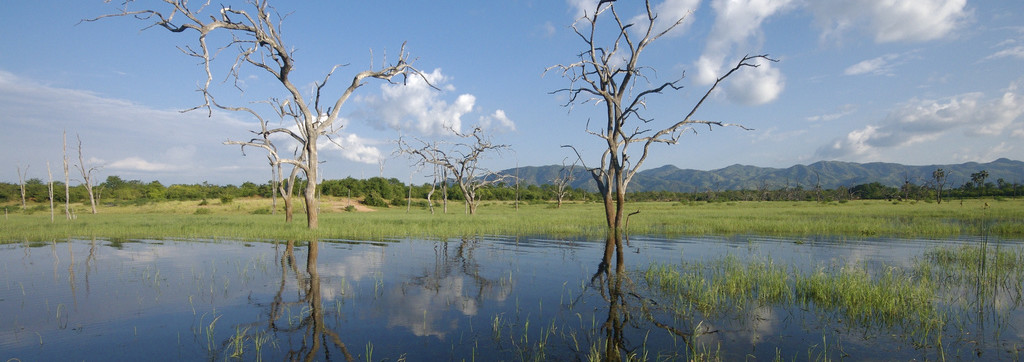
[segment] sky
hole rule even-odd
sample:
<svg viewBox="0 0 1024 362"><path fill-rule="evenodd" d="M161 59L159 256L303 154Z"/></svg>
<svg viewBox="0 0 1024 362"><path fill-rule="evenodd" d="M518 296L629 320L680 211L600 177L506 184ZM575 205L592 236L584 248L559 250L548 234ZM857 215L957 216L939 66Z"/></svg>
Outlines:
<svg viewBox="0 0 1024 362"><path fill-rule="evenodd" d="M1024 161L1024 8L1019 0L968 1L964 0L669 0L652 2L659 27L685 16L682 24L647 47L640 60L649 70L637 89L681 78L682 90L649 96L646 101L649 127L664 127L681 119L714 80L746 54L768 54L777 61L733 73L698 111L694 118L740 124L748 128L697 129L674 145L655 145L643 169L672 165L686 169L713 170L735 164L782 168L825 160L925 165L991 161L1002 157ZM436 90L417 78L401 85L368 80L340 109L342 130L321 148L323 178L384 176L424 184L431 176L395 151L396 139L447 140L446 127L468 132L477 124L508 151L487 156L480 165L492 170L569 163L576 157L565 145L577 147L587 165L597 164L603 144L587 130L602 121L603 105L588 103L565 107L566 95L552 92L568 86L570 81L548 67L575 62L585 45L571 28L573 22L596 7L597 0L560 0L454 1L441 0L428 2L332 1L277 2L285 42L294 52L296 67L293 79L306 95L335 65L339 65L323 92L336 99L356 73L394 58L402 45ZM264 151L223 145L226 140L246 140L257 125L249 114L205 110L181 112L204 102L196 90L206 77L200 64L180 50L196 44L196 33L172 33L131 17L80 23L82 19L118 12L121 1L0 1L0 182L17 182L19 169L27 178L47 179L47 162L57 180L63 180L63 135L66 131L70 164L77 165L79 137L86 167L97 167L94 180L116 175L124 179L167 184L267 182L272 174ZM226 71L235 54L230 48L221 50L212 70L218 103L258 107L269 97L285 97L287 92L268 74L246 67L235 82ZM613 4L623 20L641 21L642 1L619 0ZM132 7L164 5L157 1L137 1ZM245 3L225 1L216 3L245 8ZM211 44L223 45L224 37L210 37ZM83 178L73 171L72 185Z"/></svg>

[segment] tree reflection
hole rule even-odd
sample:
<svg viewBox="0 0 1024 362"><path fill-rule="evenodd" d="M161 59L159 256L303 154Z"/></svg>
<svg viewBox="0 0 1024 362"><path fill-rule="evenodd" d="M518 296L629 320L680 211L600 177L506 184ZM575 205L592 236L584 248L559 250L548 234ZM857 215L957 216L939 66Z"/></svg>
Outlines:
<svg viewBox="0 0 1024 362"><path fill-rule="evenodd" d="M281 282L270 308L270 330L276 333L281 332L288 333L302 331L303 335L299 347L288 349L287 356L289 360L331 360L331 350L334 346L340 351L346 361L353 361L354 357L350 353L337 332L329 328L325 322L325 313L322 301L321 282L317 267L319 241L311 240L308 245L305 275L299 271L294 255L295 241L288 241L280 258ZM284 296L290 271L299 286L299 295L297 300L292 302L286 301ZM302 304L304 312L296 323L285 317L285 310L294 304Z"/></svg>

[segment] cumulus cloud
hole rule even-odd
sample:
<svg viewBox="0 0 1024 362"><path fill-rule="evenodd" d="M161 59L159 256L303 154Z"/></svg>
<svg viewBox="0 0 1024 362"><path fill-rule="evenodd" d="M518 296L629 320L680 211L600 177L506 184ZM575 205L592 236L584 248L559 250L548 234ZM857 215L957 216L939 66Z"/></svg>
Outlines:
<svg viewBox="0 0 1024 362"><path fill-rule="evenodd" d="M830 158L840 158L854 156L877 156L883 150L906 146L935 139L945 134L959 130L968 136L979 137L988 137L1001 135L1008 130L1015 132L1024 126L1020 116L1024 115L1024 95L1015 92L1012 88L998 97L987 99L980 93L969 93L942 100L916 100L908 102L890 113L880 124L867 126L861 129L850 132L847 136L837 139L817 151L819 156Z"/></svg>
<svg viewBox="0 0 1024 362"><path fill-rule="evenodd" d="M382 84L380 94L360 97L356 100L364 108L354 113L354 117L365 119L375 126L384 126L403 131L414 131L427 136L447 133L448 128L460 131L462 123L462 116L472 111L476 100L472 94L461 94L450 104L441 97L444 93L454 91L454 86L448 84L448 78L442 74L441 69L436 69L432 72L424 74L426 80L419 77L410 77L406 84ZM440 92L430 86L431 84L445 91Z"/></svg>
<svg viewBox="0 0 1024 362"><path fill-rule="evenodd" d="M321 144L322 149L329 150L338 150L345 159L360 163L371 164L376 164L385 157L379 148L372 145L379 142L363 138L355 134L346 134L339 137L333 137L334 142L330 142Z"/></svg>
<svg viewBox="0 0 1024 362"><path fill-rule="evenodd" d="M880 0L821 0L808 2L808 6L814 15L816 23L822 28L822 39L838 38L844 33L854 28L871 34L878 43L907 41L911 42L933 40L945 37L968 21L971 13L967 6L967 0L906 0L902 1Z"/></svg>
<svg viewBox="0 0 1024 362"><path fill-rule="evenodd" d="M724 73L727 59L739 59L741 53L736 50L742 48L744 54L751 48L757 48L763 37L761 28L764 21L772 16L783 12L791 8L792 0L744 0L740 1L714 0L711 4L716 16L704 51L695 64L697 72L695 80L698 84L711 84ZM726 88L726 94L729 99L746 104L761 104L774 101L784 88L785 83L783 74L769 62L762 62L758 68L746 68L732 76Z"/></svg>
<svg viewBox="0 0 1024 362"><path fill-rule="evenodd" d="M732 74L726 84L726 96L731 100L738 103L748 105L756 105L765 104L773 101L778 98L785 86L784 75L776 68L772 67L772 63L762 61L757 68L746 68L739 72Z"/></svg>

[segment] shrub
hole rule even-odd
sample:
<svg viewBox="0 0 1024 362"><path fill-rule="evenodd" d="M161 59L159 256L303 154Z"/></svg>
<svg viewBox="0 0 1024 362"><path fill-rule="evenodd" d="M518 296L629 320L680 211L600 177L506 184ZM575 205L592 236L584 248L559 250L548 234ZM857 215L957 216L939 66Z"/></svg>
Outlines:
<svg viewBox="0 0 1024 362"><path fill-rule="evenodd" d="M347 205L344 209L344 211L348 212L352 212L356 211L356 209L354 205Z"/></svg>
<svg viewBox="0 0 1024 362"><path fill-rule="evenodd" d="M225 195L220 197L221 204L229 204L233 202L233 198L234 197Z"/></svg>
<svg viewBox="0 0 1024 362"><path fill-rule="evenodd" d="M271 212L269 208L261 208L251 211L251 214L256 215L264 215L271 214Z"/></svg>
<svg viewBox="0 0 1024 362"><path fill-rule="evenodd" d="M199 208L195 210L194 214L197 215L201 215L210 214L213 212L209 209L203 208Z"/></svg>
<svg viewBox="0 0 1024 362"><path fill-rule="evenodd" d="M205 206L209 204L207 200L204 198L199 204L199 206Z"/></svg>
<svg viewBox="0 0 1024 362"><path fill-rule="evenodd" d="M378 192L374 191L365 197L362 203L368 206L375 207L387 207L387 201L382 198Z"/></svg>

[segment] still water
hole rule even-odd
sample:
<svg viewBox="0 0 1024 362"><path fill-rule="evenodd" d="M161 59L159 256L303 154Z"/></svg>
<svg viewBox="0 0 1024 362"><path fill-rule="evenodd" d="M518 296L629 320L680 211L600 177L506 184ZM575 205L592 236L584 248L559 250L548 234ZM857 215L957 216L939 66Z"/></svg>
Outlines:
<svg viewBox="0 0 1024 362"><path fill-rule="evenodd" d="M728 256L748 260L769 259L795 273L855 264L870 270L918 267L926 250L984 243L989 248L1015 250L1021 241L974 240L790 239L745 236L726 238L681 238L633 237L626 241L622 279L596 274L604 252L602 240L491 236L465 239L372 241L320 240L312 258L308 241L116 240L98 239L0 245L0 361L73 360L421 360L570 360L618 356L650 360L708 358L731 360L803 360L1020 359L1024 348L1024 312L1021 307L1021 268L994 288L952 287L934 305L949 312L943 327L920 336L902 325L874 325L845 320L840 313L806 304L757 305L734 313L683 316L672 312L646 284L643 273L652 263L668 265L712 261Z"/></svg>

